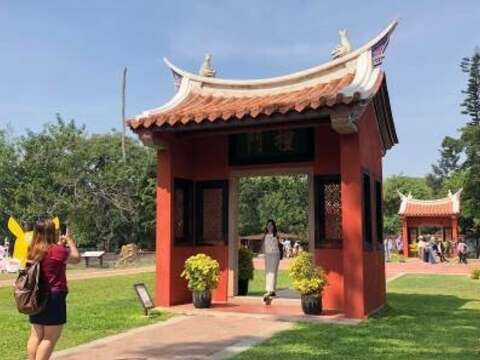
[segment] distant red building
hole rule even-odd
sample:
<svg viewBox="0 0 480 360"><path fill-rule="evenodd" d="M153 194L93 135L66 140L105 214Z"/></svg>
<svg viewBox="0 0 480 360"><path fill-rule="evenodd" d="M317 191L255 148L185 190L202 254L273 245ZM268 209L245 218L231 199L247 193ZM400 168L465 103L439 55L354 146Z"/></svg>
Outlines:
<svg viewBox="0 0 480 360"><path fill-rule="evenodd" d="M186 258L195 253L203 252L217 259L222 267L220 284L214 295L215 301L226 301L237 292L238 214L238 183L241 176L303 174L308 176L309 197L308 222L310 251L314 252L316 262L328 271L329 284L324 293L324 308L342 311L347 317L361 318L382 307L385 301L385 281L382 224L382 157L397 141L390 105L385 74L380 67L389 38L395 27L394 22L378 36L357 50L352 51L347 40L343 39L332 61L300 72L268 79L248 80L218 79L207 58L199 75L182 70L166 61L174 76L177 92L173 98L162 107L144 112L129 121L129 126L145 144L156 148L158 156L157 193L157 265L156 304L167 306L191 301L191 296L180 276Z"/></svg>
<svg viewBox="0 0 480 360"><path fill-rule="evenodd" d="M419 234L419 228L423 226L440 227L442 232L442 239L457 241L458 237L458 220L460 213L460 201L461 189L454 194L449 192L447 197L441 199L431 200L424 200L414 199L411 194L408 195L400 194L402 200L398 211L401 221L401 226L404 254L406 256L410 256L410 245L417 240Z"/></svg>

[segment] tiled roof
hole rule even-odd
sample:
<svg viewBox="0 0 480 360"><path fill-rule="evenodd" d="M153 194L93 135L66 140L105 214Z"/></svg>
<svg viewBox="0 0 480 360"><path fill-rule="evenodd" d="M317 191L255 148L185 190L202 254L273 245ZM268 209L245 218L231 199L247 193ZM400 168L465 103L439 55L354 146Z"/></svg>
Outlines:
<svg viewBox="0 0 480 360"><path fill-rule="evenodd" d="M263 115L267 116L292 112L300 113L307 110L330 109L340 104L345 105L353 104L361 100L371 100L380 88L383 78L383 73L379 67L390 36L398 23L394 22L375 38L357 50L349 52L324 64L291 74L266 79L244 80L223 79L190 73L175 66L166 60L167 64L174 76L177 91L174 97L161 107L145 111L128 121L130 128L135 131L143 129L177 127L219 122L228 123L233 120L256 119Z"/></svg>
<svg viewBox="0 0 480 360"><path fill-rule="evenodd" d="M406 196L400 193L402 200L400 207L399 214L405 216L431 217L440 216L449 216L458 215L460 212L460 198L461 190L454 194L449 191L448 197L435 200L425 200L413 199L411 195Z"/></svg>
<svg viewBox="0 0 480 360"><path fill-rule="evenodd" d="M452 215L454 214L452 201L448 200L443 202L418 202L420 201L412 202L407 202L406 209L404 215L411 216L435 216Z"/></svg>
<svg viewBox="0 0 480 360"><path fill-rule="evenodd" d="M268 95L240 96L208 95L193 91L188 94L182 102L178 103L175 107L164 112L130 120L129 124L134 129L141 127L148 128L154 125L158 127L180 125L185 125L192 123L212 122L218 120L228 121L234 119L241 119L247 116L253 118L263 115L270 115L276 113L284 114L290 111L302 112L307 109L317 109L321 107L331 107L339 103L348 104L361 98L358 92L351 96L343 96L341 91L352 82L354 75L350 73L340 78L298 90Z"/></svg>

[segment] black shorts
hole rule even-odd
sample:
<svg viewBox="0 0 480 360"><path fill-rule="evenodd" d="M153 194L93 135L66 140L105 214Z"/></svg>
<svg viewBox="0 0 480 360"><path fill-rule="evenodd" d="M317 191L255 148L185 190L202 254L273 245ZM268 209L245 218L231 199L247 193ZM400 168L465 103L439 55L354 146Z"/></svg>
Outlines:
<svg viewBox="0 0 480 360"><path fill-rule="evenodd" d="M62 325L66 323L66 300L67 292L54 292L49 292L49 296L44 310L38 314L29 316L30 323L34 324L51 326L54 325Z"/></svg>

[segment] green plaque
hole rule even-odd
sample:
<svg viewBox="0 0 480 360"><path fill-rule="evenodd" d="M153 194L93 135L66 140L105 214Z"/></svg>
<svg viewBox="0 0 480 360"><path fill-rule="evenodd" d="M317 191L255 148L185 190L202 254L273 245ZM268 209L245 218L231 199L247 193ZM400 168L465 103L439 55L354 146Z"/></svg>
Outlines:
<svg viewBox="0 0 480 360"><path fill-rule="evenodd" d="M298 128L296 129L288 129L265 131L259 131L229 135L229 161L231 165L264 164L269 163L310 161L314 159L314 128Z"/></svg>

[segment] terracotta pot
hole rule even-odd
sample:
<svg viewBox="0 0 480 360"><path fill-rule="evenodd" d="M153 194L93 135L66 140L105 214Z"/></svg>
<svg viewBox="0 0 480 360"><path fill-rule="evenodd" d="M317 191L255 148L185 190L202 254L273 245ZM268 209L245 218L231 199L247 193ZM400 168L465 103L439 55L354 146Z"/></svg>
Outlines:
<svg viewBox="0 0 480 360"><path fill-rule="evenodd" d="M312 315L320 315L322 311L322 299L320 295L321 294L314 294L310 295L302 295L301 297L301 301L302 309L305 314Z"/></svg>
<svg viewBox="0 0 480 360"><path fill-rule="evenodd" d="M244 280L245 279L239 279L238 282L238 295L241 296L246 296L248 293L249 284L249 280L248 279Z"/></svg>
<svg viewBox="0 0 480 360"><path fill-rule="evenodd" d="M206 291L200 292L194 291L192 294L194 308L209 308L211 305L212 300L211 299L211 293L210 291Z"/></svg>

